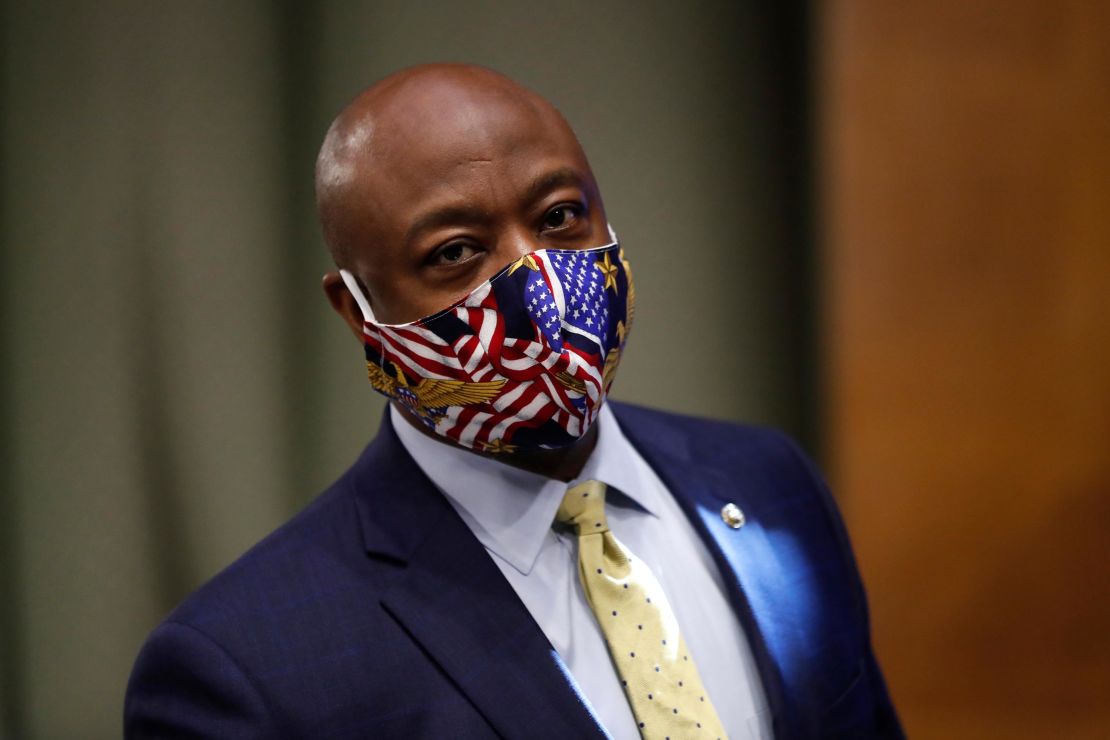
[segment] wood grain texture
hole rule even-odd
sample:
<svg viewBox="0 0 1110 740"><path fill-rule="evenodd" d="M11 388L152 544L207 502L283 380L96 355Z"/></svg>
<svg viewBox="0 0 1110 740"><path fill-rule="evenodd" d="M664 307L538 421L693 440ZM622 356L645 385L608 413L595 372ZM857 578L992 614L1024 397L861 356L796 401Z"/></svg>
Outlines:
<svg viewBox="0 0 1110 740"><path fill-rule="evenodd" d="M830 473L845 508L871 599L877 648L908 731L915 737L974 738L1106 737L1110 724L1110 567L1110 93L1110 5L1079 0L1002 2L838 0L824 5L820 25L820 149Z"/></svg>

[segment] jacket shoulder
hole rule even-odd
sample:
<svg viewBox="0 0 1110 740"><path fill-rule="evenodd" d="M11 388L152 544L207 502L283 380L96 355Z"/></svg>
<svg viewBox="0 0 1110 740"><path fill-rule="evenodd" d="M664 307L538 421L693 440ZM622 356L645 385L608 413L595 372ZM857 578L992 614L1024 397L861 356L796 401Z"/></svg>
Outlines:
<svg viewBox="0 0 1110 740"><path fill-rule="evenodd" d="M380 606L380 596L402 569L396 563L368 556L356 497L377 495L381 491L364 480L356 486L353 468L297 515L261 541L185 599L147 638L134 664L125 699L125 733L127 737L178 736L249 737L300 736L338 721L337 736L347 737L334 707L379 705L379 697L367 688L382 687L374 678L378 656L399 651L404 639ZM334 676L345 676L349 681L337 687Z"/></svg>
<svg viewBox="0 0 1110 740"><path fill-rule="evenodd" d="M334 564L342 560L342 551L360 544L346 475L295 516L187 597L147 638L134 664L123 709L126 737L200 736L243 737L275 736L276 727L270 692L261 676L280 668L280 657L292 658L299 650L289 644L288 635L313 628L303 608L315 595L330 590L343 591L343 583Z"/></svg>

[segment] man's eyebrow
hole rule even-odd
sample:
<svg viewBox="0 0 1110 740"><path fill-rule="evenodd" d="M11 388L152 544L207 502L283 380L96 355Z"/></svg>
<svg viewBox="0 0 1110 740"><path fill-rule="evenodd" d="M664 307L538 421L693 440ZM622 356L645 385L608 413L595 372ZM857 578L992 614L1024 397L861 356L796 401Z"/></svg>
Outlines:
<svg viewBox="0 0 1110 740"><path fill-rule="evenodd" d="M488 221L488 215L480 208L465 206L447 206L424 214L416 219L407 230L404 239L405 243L410 243L413 238L421 231L447 225L459 223L473 224Z"/></svg>
<svg viewBox="0 0 1110 740"><path fill-rule="evenodd" d="M544 174L535 179L525 192L525 203L531 203L537 200L549 191L561 186L572 186L582 188L584 184L584 178L576 169L569 167L563 167Z"/></svg>

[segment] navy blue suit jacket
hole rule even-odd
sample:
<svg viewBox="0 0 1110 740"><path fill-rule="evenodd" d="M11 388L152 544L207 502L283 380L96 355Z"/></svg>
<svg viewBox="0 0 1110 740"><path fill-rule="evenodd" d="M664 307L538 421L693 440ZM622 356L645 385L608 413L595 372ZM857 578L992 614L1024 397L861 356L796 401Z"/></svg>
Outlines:
<svg viewBox="0 0 1110 740"><path fill-rule="evenodd" d="M127 692L124 729L129 738L588 738L605 736L556 652L476 538L401 446L386 414L381 431L351 469L312 504L187 599L150 636L137 659ZM708 546L729 587L732 605L750 640L779 738L901 738L901 731L871 649L864 594L844 529L832 500L812 465L786 437L771 431L612 404L624 432L673 493ZM723 522L719 511L732 501L746 514L747 524L734 531Z"/></svg>

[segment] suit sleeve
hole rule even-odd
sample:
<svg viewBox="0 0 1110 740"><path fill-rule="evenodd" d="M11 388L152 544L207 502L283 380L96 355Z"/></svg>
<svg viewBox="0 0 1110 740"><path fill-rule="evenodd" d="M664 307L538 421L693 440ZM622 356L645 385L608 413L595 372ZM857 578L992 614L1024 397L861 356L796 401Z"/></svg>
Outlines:
<svg viewBox="0 0 1110 740"><path fill-rule="evenodd" d="M860 615L861 638L864 653L862 661L859 686L869 691L874 713L875 738L903 740L905 736L874 653L871 640L869 618L865 592L845 526L829 489L813 462L800 449L795 442L787 437L787 441L794 455L805 469L820 497L840 546L845 561L845 565L853 581L857 605Z"/></svg>
<svg viewBox="0 0 1110 740"><path fill-rule="evenodd" d="M281 735L272 724L272 715L263 696L236 662L223 648L197 629L181 623L165 622L152 633L138 656L128 685L124 710L124 735L127 740L145 740L149 738L272 738Z"/></svg>

